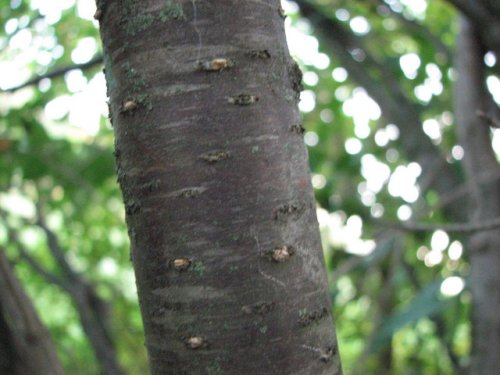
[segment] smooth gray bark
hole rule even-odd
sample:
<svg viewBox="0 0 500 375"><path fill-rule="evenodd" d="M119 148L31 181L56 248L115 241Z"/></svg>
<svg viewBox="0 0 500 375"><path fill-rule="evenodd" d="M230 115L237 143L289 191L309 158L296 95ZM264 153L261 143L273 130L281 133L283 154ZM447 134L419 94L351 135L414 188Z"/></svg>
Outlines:
<svg viewBox="0 0 500 375"><path fill-rule="evenodd" d="M490 97L486 88L483 61L483 52L479 36L473 25L466 18L461 18L461 29L457 47L456 67L458 76L455 89L455 112L460 143L464 149L464 167L467 179L472 185L470 204L470 222L499 219L500 215L500 185L497 180L484 183L484 176L498 175L500 168L491 145L490 129L486 120L478 114L487 112L490 101ZM473 306L472 316L473 338L472 358L469 375L496 375L500 367L500 358L499 354L500 342L500 282L500 230L495 229L471 235L468 246L471 268L471 286Z"/></svg>

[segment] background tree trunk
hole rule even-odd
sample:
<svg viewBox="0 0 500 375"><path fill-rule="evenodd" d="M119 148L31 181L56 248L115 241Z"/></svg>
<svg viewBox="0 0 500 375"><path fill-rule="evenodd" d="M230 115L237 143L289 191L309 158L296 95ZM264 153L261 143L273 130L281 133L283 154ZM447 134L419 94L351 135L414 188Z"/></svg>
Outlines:
<svg viewBox="0 0 500 375"><path fill-rule="evenodd" d="M500 51L500 3L495 0L447 0L452 4L465 15L466 15L468 19L477 29L477 33L481 35L481 39L488 49L495 52L498 58Z"/></svg>
<svg viewBox="0 0 500 375"><path fill-rule="evenodd" d="M484 176L492 176L498 174L500 168L491 146L490 131L487 121L477 113L487 113L491 99L485 86L485 77L483 69L483 53L482 44L474 28L466 19L462 17L460 34L457 47L457 58L456 65L458 76L455 93L455 110L459 138L464 150L464 167L468 180L471 184L471 221L485 221L500 218L500 186L497 181L484 183ZM500 271L500 231L496 229L477 233L471 236L469 242L469 253L471 265L471 287L473 303L472 325L473 329L473 345L470 375L492 375L498 373L500 362L498 351L500 347L500 284L498 278Z"/></svg>
<svg viewBox="0 0 500 375"><path fill-rule="evenodd" d="M49 271L34 258L20 240L17 231L8 224L7 220L2 220L7 229L9 241L17 250L21 259L27 262L33 271L41 276L48 282L60 288L69 295L73 302L80 320L81 326L87 337L103 375L122 375L123 373L117 358L110 325L110 310L107 302L99 296L94 285L86 279L84 275L75 271L67 259L67 251L62 247L58 235L48 227L42 210L38 206L36 225L45 233L47 240L47 247L51 257L58 266L60 272L56 273ZM0 210L1 214L7 217L8 213Z"/></svg>
<svg viewBox="0 0 500 375"><path fill-rule="evenodd" d="M111 118L115 128L117 171L125 202L133 258L152 374L341 374L340 367L307 160L297 105L300 88L300 71L289 55L285 40L282 11L278 0L265 2L229 0L215 2L187 1L111 1L101 2L96 16L101 20Z"/></svg>
<svg viewBox="0 0 500 375"><path fill-rule="evenodd" d="M0 249L0 375L24 375L28 374L37 375L60 375L64 373L59 361L49 334L39 319L34 307L13 272L2 249Z"/></svg>

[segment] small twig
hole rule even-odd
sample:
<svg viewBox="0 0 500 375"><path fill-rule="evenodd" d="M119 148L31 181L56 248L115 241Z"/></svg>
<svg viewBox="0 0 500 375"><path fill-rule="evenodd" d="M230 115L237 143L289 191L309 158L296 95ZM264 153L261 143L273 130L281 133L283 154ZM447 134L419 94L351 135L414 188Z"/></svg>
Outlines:
<svg viewBox="0 0 500 375"><path fill-rule="evenodd" d="M38 83L44 79L48 79L55 78L62 76L68 72L72 70L80 69L84 70L93 67L97 65L102 64L103 60L103 55L98 55L86 63L70 65L57 68L45 74L34 77L20 85L3 90L0 91L1 92L7 92L11 93L26 87L38 84Z"/></svg>
<svg viewBox="0 0 500 375"><path fill-rule="evenodd" d="M429 213L436 210L441 209L446 206L461 198L470 193L471 189L471 182L465 182L455 187L445 195L441 197L439 201L434 205L427 208L422 214ZM474 182L481 185L493 182L500 179L500 172L495 174L484 174Z"/></svg>
<svg viewBox="0 0 500 375"><path fill-rule="evenodd" d="M500 218L496 218L489 221L482 222L460 223L422 223L400 222L392 222L377 220L373 222L384 226L402 230L412 232L426 232L438 230L442 230L446 232L464 233L468 233L491 230L500 227Z"/></svg>
<svg viewBox="0 0 500 375"><path fill-rule="evenodd" d="M500 128L500 120L480 110L477 110L476 113L477 116L482 119L486 121L486 125L490 126L491 127Z"/></svg>

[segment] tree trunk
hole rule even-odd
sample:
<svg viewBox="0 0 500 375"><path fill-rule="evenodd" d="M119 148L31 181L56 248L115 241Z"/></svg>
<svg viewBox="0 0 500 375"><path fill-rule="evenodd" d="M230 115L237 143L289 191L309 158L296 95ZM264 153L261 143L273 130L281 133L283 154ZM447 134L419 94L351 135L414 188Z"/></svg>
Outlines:
<svg viewBox="0 0 500 375"><path fill-rule="evenodd" d="M13 272L4 254L4 250L0 248L0 375L60 375L64 374L49 334L40 321L34 307Z"/></svg>
<svg viewBox="0 0 500 375"><path fill-rule="evenodd" d="M491 99L485 86L485 76L483 66L483 53L480 40L476 32L466 19L462 17L460 35L458 40L456 65L458 76L455 93L455 112L457 120L459 138L464 150L464 166L467 178L471 186L471 221L485 221L500 218L500 186L497 181L482 183L484 176L498 175L500 168L491 145L490 130L486 119L478 114L487 112ZM473 305L472 321L473 331L473 340L472 357L470 375L490 375L497 374L500 367L500 359L498 352L500 345L500 285L498 277L500 273L500 231L496 229L475 234L469 240L469 252L471 267L471 286Z"/></svg>
<svg viewBox="0 0 500 375"><path fill-rule="evenodd" d="M124 198L150 365L152 374L341 374L324 265L306 154L296 102L300 91L300 71L289 55L286 45L280 0L262 1L223 0L219 1L178 0L127 1L100 1L96 17L100 19L112 123L115 128L117 172Z"/></svg>
<svg viewBox="0 0 500 375"><path fill-rule="evenodd" d="M466 15L469 20L477 29L478 34L480 34L482 40L488 49L496 53L497 57L500 57L500 2L497 0L447 0L452 4L461 12Z"/></svg>
<svg viewBox="0 0 500 375"><path fill-rule="evenodd" d="M37 273L49 283L61 288L70 297L79 316L82 328L94 353L103 375L120 375L124 374L117 359L114 344L111 338L110 317L108 303L98 295L94 286L81 274L75 271L66 258L66 251L62 248L58 236L47 225L44 217L39 208L36 225L44 232L47 238L47 248L53 260L58 266L60 272L54 273L49 272L30 256L29 252L19 240L17 232L14 228L7 226L9 242L13 244L17 249L21 258Z"/></svg>

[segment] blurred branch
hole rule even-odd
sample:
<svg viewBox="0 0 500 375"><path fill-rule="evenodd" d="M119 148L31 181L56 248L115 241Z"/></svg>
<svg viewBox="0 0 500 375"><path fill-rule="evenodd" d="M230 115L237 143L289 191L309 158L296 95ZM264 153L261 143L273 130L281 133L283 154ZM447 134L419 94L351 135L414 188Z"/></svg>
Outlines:
<svg viewBox="0 0 500 375"><path fill-rule="evenodd" d="M491 127L500 128L500 120L480 110L477 110L476 113L477 116L485 121L486 124Z"/></svg>
<svg viewBox="0 0 500 375"><path fill-rule="evenodd" d="M500 54L500 6L498 1L476 0L448 0L455 8L462 12L463 15L467 17L477 30L481 37L481 41L486 45L488 49L494 51L497 55Z"/></svg>
<svg viewBox="0 0 500 375"><path fill-rule="evenodd" d="M438 202L436 204L427 207L418 212L418 217L421 218L429 215L429 214L449 205L454 203L459 199L464 198L468 194L470 194L473 189L470 180L469 182L465 182L457 186L453 189L446 193L441 195ZM481 185L490 183L500 179L500 171L495 174L493 173L487 173L477 177L475 183ZM421 189L425 191L424 187ZM435 172L438 174L438 171Z"/></svg>
<svg viewBox="0 0 500 375"><path fill-rule="evenodd" d="M17 230L10 225L7 221L8 213L2 209L0 209L0 213L2 214L2 221L7 233L8 240L16 247L21 258L25 260L33 270L49 282L54 284L59 287L69 292L69 283L65 282L64 278L59 277L45 269L30 253L26 247L19 238Z"/></svg>
<svg viewBox="0 0 500 375"><path fill-rule="evenodd" d="M41 152L32 153L34 157L38 158L56 173L65 181L76 186L87 194L92 194L95 190L93 186L82 176L85 168L85 164L77 165L69 163L61 163L56 159L47 151L43 151ZM91 163L93 158L99 156L99 153L110 152L107 150L97 150L87 157L85 161L87 163Z"/></svg>
<svg viewBox="0 0 500 375"><path fill-rule="evenodd" d="M333 273L331 276L331 283L335 286L340 278L359 268L367 270L378 265L386 259L387 255L393 252L394 248L394 242L396 238L393 231L389 230L381 230L376 236L376 246L372 253L368 256L361 256L353 254L349 254L349 257L343 262L338 261Z"/></svg>
<svg viewBox="0 0 500 375"><path fill-rule="evenodd" d="M350 255L350 257L346 260L341 263L335 268L331 278L331 285L337 285L338 280L342 277L348 274L363 264L364 258L354 255Z"/></svg>
<svg viewBox="0 0 500 375"><path fill-rule="evenodd" d="M44 79L50 79L59 77L65 74L70 71L79 69L82 70L88 69L98 65L102 64L103 60L103 55L98 55L86 63L79 64L69 65L57 68L45 74L40 75L32 78L21 85L6 89L0 91L1 92L11 93L29 86L35 85Z"/></svg>
<svg viewBox="0 0 500 375"><path fill-rule="evenodd" d="M69 290L66 283L62 279L58 277L54 274L48 271L32 256L31 256L26 248L19 239L15 230L7 225L8 236L10 241L14 244L18 251L21 258L27 262L31 268L46 280L50 283L52 283L58 286L67 291Z"/></svg>
<svg viewBox="0 0 500 375"><path fill-rule="evenodd" d="M460 223L443 223L439 224L427 223L393 222L378 220L373 220L374 224L410 232L424 232L440 230L447 232L468 233L493 230L500 227L500 218L496 218L489 221L482 222Z"/></svg>
<svg viewBox="0 0 500 375"><path fill-rule="evenodd" d="M469 17L474 19L474 18L478 19L482 17L482 12L480 11L480 7L478 7L480 1L476 0L474 0L474 3L470 3L469 1L465 0L448 0L449 4L450 3Z"/></svg>
<svg viewBox="0 0 500 375"><path fill-rule="evenodd" d="M36 225L40 227L47 236L47 242L48 248L54 259L57 263L63 272L65 276L68 280L74 280L78 279L78 276L68 263L64 252L55 233L47 226L46 222L39 204L35 204L36 210Z"/></svg>
<svg viewBox="0 0 500 375"><path fill-rule="evenodd" d="M452 53L448 47L443 43L441 39L433 33L425 26L417 22L406 17L402 13L396 12L382 0L375 0L379 5L384 7L390 14L414 34L424 38L430 41L432 45L434 45L435 50L445 57L448 62L452 61L453 57Z"/></svg>
<svg viewBox="0 0 500 375"><path fill-rule="evenodd" d="M364 45L362 38L354 34L332 17L326 16L308 0L296 0L304 17L308 18L324 46L330 49L331 53L348 72L350 76L356 83L365 88L367 92L379 105L387 121L397 125L401 133L400 142L408 159L416 161L422 168L423 172L421 179L429 180L429 187L435 190L440 194L444 194L459 185L461 181L452 166L445 162L445 158L423 131L420 119L420 107L408 98L386 61L380 62L375 59ZM446 210L450 217L465 219L466 215L463 205L456 204L447 207ZM432 179L426 178L436 164L442 165L440 172L440 178ZM355 51L359 54L357 58Z"/></svg>
<svg viewBox="0 0 500 375"><path fill-rule="evenodd" d="M88 339L104 375L123 375L123 371L118 362L109 324L108 304L97 293L94 286L72 268L66 259L65 252L61 245L56 233L48 227L40 204L36 204L36 219L34 225L40 227L46 236L48 249L54 260L63 273L60 278L47 271L33 258L17 238L13 229L7 226L11 239L15 240L21 255L34 270L42 276L67 292L73 302L80 319L82 327Z"/></svg>
<svg viewBox="0 0 500 375"><path fill-rule="evenodd" d="M354 80L368 91L369 95L373 97L383 108L385 116L398 117L398 120L390 120L399 125L399 118L395 104L399 102L405 106L410 105L408 98L402 90L400 85L393 72L384 64L376 60L364 45L362 38L354 34L333 18L325 15L308 0L297 0L302 15L308 19L321 37L326 46L348 71ZM413 115L419 115L417 106L412 105L411 113L406 113L405 119ZM354 56L357 52L358 57Z"/></svg>

